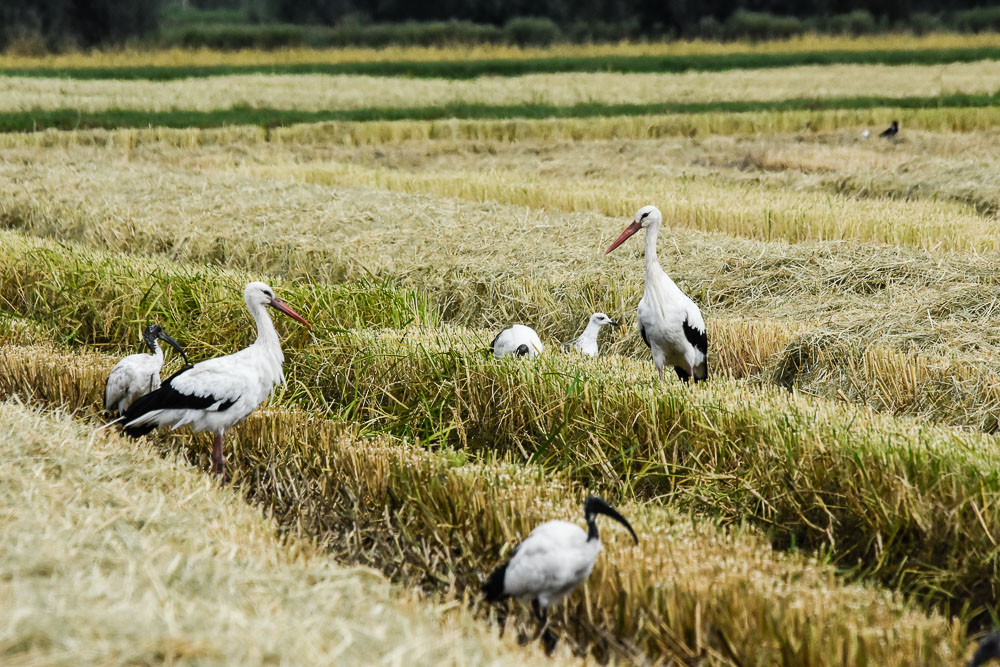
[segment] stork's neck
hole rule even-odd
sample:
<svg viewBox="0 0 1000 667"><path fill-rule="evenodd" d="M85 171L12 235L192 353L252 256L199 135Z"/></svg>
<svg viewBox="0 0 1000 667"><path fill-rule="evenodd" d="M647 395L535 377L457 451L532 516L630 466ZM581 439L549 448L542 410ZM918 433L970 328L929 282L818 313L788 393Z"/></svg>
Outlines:
<svg viewBox="0 0 1000 667"><path fill-rule="evenodd" d="M251 313L255 321L257 329L257 338L253 346L262 348L269 353L278 359L280 364L284 360L280 345L280 340L278 336L272 320L267 312L265 305L255 304L251 309Z"/></svg>
<svg viewBox="0 0 1000 667"><path fill-rule="evenodd" d="M660 224L661 223L657 222L647 226L645 237L645 260L647 277L654 273L663 272L659 264L657 254L657 240Z"/></svg>

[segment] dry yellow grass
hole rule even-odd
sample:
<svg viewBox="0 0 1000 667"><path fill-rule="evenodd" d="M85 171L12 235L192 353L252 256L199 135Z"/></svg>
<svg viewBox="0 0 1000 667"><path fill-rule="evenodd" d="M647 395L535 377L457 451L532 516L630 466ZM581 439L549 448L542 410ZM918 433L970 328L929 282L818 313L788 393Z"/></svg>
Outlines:
<svg viewBox="0 0 1000 667"><path fill-rule="evenodd" d="M16 402L0 402L0 521L5 535L0 548L0 657L5 665L153 664L400 664L453 665L549 664L537 651L501 641L460 607L445 607L408 599L370 568L343 568L305 541L276 538L277 525L246 505L238 493L220 488L211 480L182 463L54 414L42 414Z"/></svg>
<svg viewBox="0 0 1000 667"><path fill-rule="evenodd" d="M596 57L612 55L685 55L742 53L789 53L831 50L861 51L978 48L1000 46L1000 35L991 33L971 34L938 33L919 36L899 33L864 37L809 35L776 41L724 43L698 40L682 40L653 44L560 45L549 48L522 48L507 46L485 46L440 48L426 47L390 47L382 49L355 48L333 49L297 49L224 51L175 49L146 51L130 50L26 56L10 54L0 55L0 68L34 68L161 66L258 65L317 63L460 60L497 58L528 59L550 57Z"/></svg>
<svg viewBox="0 0 1000 667"><path fill-rule="evenodd" d="M585 644L609 642L618 655L635 655L636 648L653 659L707 660L709 664L771 665L780 663L808 665L921 664L954 660L961 644L958 629L938 616L917 613L895 596L862 586L842 584L832 569L797 555L776 553L750 530L720 530L710 521L691 520L652 504L629 503L621 507L642 537L637 549L606 530L606 550L585 587L556 618L557 627ZM270 410L257 414L233 433L233 468L257 498L273 506L279 516L317 534L335 550L346 551L405 577L431 581L459 596L479 573L496 564L500 548L524 537L532 525L555 516L575 518L582 489L555 477L501 463L456 463L453 456L428 453L389 439L359 440L345 433L343 426L292 411ZM24 390L51 397L52 380L74 388L73 407L85 407L98 392L102 375L74 356L36 347L3 354L6 370L32 367L33 382L22 381ZM203 454L203 443L176 434L163 443ZM135 459L131 446L110 438L113 456ZM81 474L70 461L65 465L69 479ZM178 517L158 517L161 523L177 521Z"/></svg>
<svg viewBox="0 0 1000 667"><path fill-rule="evenodd" d="M665 74L578 73L538 74L515 77L485 77L474 80L423 79L361 76L267 75L205 77L163 82L50 78L0 77L0 112L65 109L93 112L114 109L157 111L188 109L204 111L241 107L310 110L441 106L451 104L517 105L522 104L568 105L588 103L629 104L737 101L772 101L792 98L889 97L934 96L953 93L990 94L997 91L1000 78L1000 61L924 66L840 65Z"/></svg>

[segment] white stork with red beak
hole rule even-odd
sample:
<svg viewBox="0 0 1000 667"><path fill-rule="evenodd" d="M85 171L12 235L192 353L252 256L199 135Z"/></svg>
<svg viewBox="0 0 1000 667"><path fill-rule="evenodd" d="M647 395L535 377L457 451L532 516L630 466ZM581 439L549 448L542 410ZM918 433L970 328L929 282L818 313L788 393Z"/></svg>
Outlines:
<svg viewBox="0 0 1000 667"><path fill-rule="evenodd" d="M641 336L651 351L654 363L662 381L665 365L671 365L680 379L686 383L693 377L695 382L706 379L708 374L707 359L707 333L705 324L699 309L689 297L685 295L662 269L657 259L657 237L662 221L662 213L654 206L646 206L638 210L633 221L607 250L608 254L641 229L645 230L645 260L646 266L644 294L638 306L638 325Z"/></svg>
<svg viewBox="0 0 1000 667"><path fill-rule="evenodd" d="M200 362L175 373L156 390L136 400L124 413L124 432L133 437L140 437L159 427L178 428L189 424L194 432L211 431L214 435L212 458L212 472L223 476L226 464L223 452L223 438L226 431L245 419L269 396L274 386L284 381L282 366L284 357L276 330L265 308L269 306L308 326L308 322L283 301L275 296L273 290L263 282L251 282L244 289L245 302L256 323L257 339L252 345L233 354Z"/></svg>

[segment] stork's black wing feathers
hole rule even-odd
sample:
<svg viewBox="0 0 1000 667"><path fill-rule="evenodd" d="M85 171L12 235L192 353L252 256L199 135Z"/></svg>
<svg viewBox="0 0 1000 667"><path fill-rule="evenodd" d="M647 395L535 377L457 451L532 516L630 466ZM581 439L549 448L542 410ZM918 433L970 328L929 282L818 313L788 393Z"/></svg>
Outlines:
<svg viewBox="0 0 1000 667"><path fill-rule="evenodd" d="M490 350L489 350L491 354L495 354L495 349L496 343L503 331L501 331L501 332L497 334L493 340L490 345Z"/></svg>
<svg viewBox="0 0 1000 667"><path fill-rule="evenodd" d="M187 365L172 375L156 390L139 398L129 406L124 415L123 423L126 424L154 410L173 409L204 409L218 402L219 398L212 396L197 396L180 392L175 389L172 381L179 376L190 370L194 366ZM154 430L157 426L152 423L123 428L125 434L131 437L140 437ZM219 404L217 411L225 411L234 404L236 400L226 400Z"/></svg>
<svg viewBox="0 0 1000 667"><path fill-rule="evenodd" d="M701 352L707 355L708 346L707 335L707 331L698 329L689 325L687 317L682 325L682 327L685 337L691 345Z"/></svg>
<svg viewBox="0 0 1000 667"><path fill-rule="evenodd" d="M643 324L642 324L641 319L638 323L640 333L643 340L647 347L651 349L651 346L648 340Z"/></svg>

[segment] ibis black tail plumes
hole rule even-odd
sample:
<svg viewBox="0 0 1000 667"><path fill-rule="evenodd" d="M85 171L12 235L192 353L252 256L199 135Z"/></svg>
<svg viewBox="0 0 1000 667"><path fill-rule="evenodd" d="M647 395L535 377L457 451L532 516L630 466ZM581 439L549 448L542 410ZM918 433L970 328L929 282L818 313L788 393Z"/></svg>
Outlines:
<svg viewBox="0 0 1000 667"><path fill-rule="evenodd" d="M494 570L480 589L485 594L485 600L489 602L495 602L504 599L506 596L504 592L504 582L508 563L504 563Z"/></svg>

